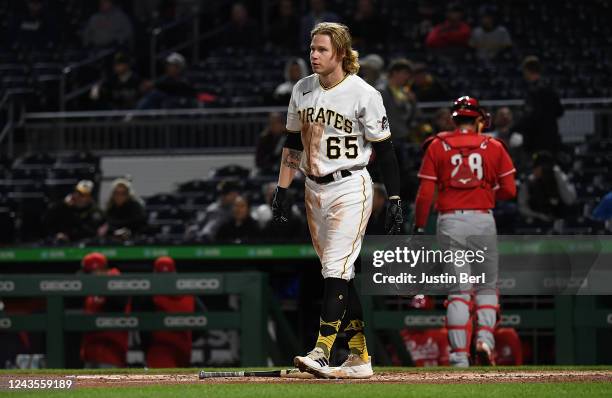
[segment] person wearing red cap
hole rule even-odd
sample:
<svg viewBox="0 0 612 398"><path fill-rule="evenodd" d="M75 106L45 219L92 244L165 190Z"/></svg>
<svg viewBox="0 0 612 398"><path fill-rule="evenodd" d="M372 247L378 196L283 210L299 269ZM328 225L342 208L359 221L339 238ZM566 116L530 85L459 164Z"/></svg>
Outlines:
<svg viewBox="0 0 612 398"><path fill-rule="evenodd" d="M169 368L186 367L190 365L192 342L192 333L189 329L184 331L155 331L150 334L150 340L146 354L146 362L148 367L153 368ZM171 313L190 313L194 312L195 304L195 298L191 295L157 295L152 297L153 305L156 312ZM156 259L154 263L154 272L161 273L176 272L176 263L171 257L163 256Z"/></svg>
<svg viewBox="0 0 612 398"><path fill-rule="evenodd" d="M126 367L126 356L128 348L128 331L108 331L84 332L81 344L80 355L86 368ZM86 296L84 306L84 312L88 314L107 313L111 312L130 313L130 303L128 298L116 296L107 297L101 296ZM108 261L105 255L97 252L86 254L81 263L83 273L96 275L117 276L121 272L116 268L108 268Z"/></svg>

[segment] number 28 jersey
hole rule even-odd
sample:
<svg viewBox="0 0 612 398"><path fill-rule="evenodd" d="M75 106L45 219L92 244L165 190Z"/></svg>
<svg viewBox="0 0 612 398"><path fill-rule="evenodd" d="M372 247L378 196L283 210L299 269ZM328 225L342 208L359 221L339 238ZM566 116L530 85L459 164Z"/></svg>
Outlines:
<svg viewBox="0 0 612 398"><path fill-rule="evenodd" d="M286 128L291 133L300 133L304 149L300 168L305 175L323 176L340 170L364 167L368 164L372 149L371 142L381 141L390 137L389 123L380 93L358 76L349 74L333 87L325 88L321 85L317 74L313 74L298 81L293 89L288 109Z"/></svg>
<svg viewBox="0 0 612 398"><path fill-rule="evenodd" d="M494 138L489 138L473 132L456 129L455 131L441 133L432 139L426 150L418 175L419 178L435 181L439 187L436 205L438 211L479 209L483 210L495 208L495 190L499 188L498 180L516 171L510 156L502 143ZM457 186L463 182L468 183L473 179L483 183L469 189L461 189ZM469 169L469 175L460 176L462 165L465 160ZM474 148L469 151L464 151L464 157L460 152L466 148ZM448 184L452 180L456 180L458 184Z"/></svg>

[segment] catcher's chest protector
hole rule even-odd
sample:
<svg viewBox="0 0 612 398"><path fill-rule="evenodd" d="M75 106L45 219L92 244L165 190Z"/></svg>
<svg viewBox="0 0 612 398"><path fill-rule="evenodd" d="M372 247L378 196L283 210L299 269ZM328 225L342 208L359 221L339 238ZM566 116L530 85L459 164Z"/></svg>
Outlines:
<svg viewBox="0 0 612 398"><path fill-rule="evenodd" d="M450 174L450 178L443 184L443 188L450 187L457 189L472 189L480 187L485 187L489 184L482 178L484 177L483 166L484 160L482 152L486 149L490 137L485 136L469 137L445 137L439 134L438 138L442 140L444 149L451 152L450 159L453 168Z"/></svg>

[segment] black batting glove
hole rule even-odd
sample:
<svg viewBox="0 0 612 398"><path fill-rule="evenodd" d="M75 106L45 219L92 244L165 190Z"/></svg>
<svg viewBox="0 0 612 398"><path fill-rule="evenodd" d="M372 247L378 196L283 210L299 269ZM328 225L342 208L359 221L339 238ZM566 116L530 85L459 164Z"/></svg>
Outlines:
<svg viewBox="0 0 612 398"><path fill-rule="evenodd" d="M388 235L396 235L401 234L402 230L403 222L403 212L401 206L401 199L397 198L388 199L390 203L386 211L385 230Z"/></svg>
<svg viewBox="0 0 612 398"><path fill-rule="evenodd" d="M274 223L284 223L288 222L290 209L288 207L287 192L287 188L284 188L277 186L274 195L272 202L272 219Z"/></svg>

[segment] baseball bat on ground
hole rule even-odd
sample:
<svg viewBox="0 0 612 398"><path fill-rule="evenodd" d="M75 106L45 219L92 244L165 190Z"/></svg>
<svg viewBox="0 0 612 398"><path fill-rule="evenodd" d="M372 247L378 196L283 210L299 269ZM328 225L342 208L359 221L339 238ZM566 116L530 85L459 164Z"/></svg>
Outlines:
<svg viewBox="0 0 612 398"><path fill-rule="evenodd" d="M308 373L302 372L298 369L294 368L292 369L273 370L265 371L213 371L209 372L202 370L199 373L199 379L215 378L220 377L270 377L293 378L313 378L314 376Z"/></svg>

